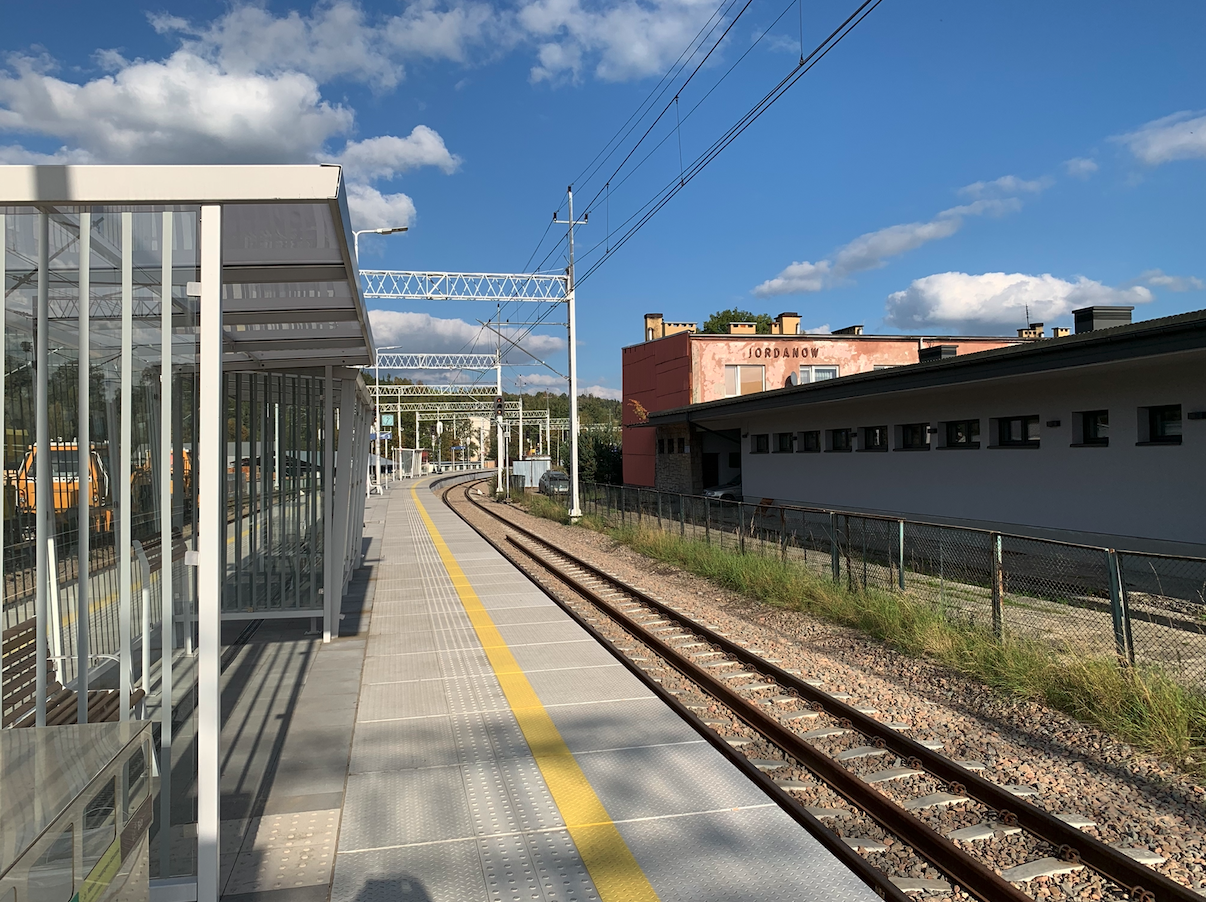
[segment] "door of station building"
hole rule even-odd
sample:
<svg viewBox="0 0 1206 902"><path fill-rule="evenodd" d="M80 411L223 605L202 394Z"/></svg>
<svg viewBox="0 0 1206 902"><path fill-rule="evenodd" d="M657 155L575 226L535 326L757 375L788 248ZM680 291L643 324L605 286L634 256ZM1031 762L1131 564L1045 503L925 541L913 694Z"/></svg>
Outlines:
<svg viewBox="0 0 1206 902"><path fill-rule="evenodd" d="M702 453L702 479L704 488L709 488L718 485L720 481L719 474L719 453Z"/></svg>

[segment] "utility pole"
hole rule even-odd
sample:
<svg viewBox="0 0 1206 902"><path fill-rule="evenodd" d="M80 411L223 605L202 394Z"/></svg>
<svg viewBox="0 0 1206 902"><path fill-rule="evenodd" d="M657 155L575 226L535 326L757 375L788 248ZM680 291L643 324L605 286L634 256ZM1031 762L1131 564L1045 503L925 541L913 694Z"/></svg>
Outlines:
<svg viewBox="0 0 1206 902"><path fill-rule="evenodd" d="M518 381L519 392L518 403L519 423L517 447L517 458L521 460L525 457L524 440L523 403L523 382L521 377Z"/></svg>
<svg viewBox="0 0 1206 902"><path fill-rule="evenodd" d="M497 409L495 415L497 435L496 445L497 469L497 492L501 493L504 487L503 480L504 449L503 420L503 409ZM496 397L500 402L503 398L502 385L501 358L501 337L497 341L496 360Z"/></svg>
<svg viewBox="0 0 1206 902"><path fill-rule="evenodd" d="M567 272L567 318L569 377L570 485L570 504L569 515L572 522L581 517L579 485L578 436L577 365L575 301L574 238L574 225L587 224L588 214L580 221L574 220L572 186L567 187L568 201L568 219L564 221L558 220L554 212L554 223L567 225L569 260Z"/></svg>

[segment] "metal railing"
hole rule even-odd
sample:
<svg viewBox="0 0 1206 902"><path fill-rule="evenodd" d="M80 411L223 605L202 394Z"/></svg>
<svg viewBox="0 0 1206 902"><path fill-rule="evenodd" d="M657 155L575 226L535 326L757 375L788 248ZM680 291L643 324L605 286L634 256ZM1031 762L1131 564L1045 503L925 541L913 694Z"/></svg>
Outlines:
<svg viewBox="0 0 1206 902"><path fill-rule="evenodd" d="M776 556L850 588L892 590L940 608L947 618L979 626L1001 638L1010 635L1048 641L1079 654L1116 655L1123 665L1156 664L1183 683L1206 688L1206 559L1134 552L884 516L827 509L720 500L642 488L583 483L582 510L622 524L665 530L744 554Z"/></svg>

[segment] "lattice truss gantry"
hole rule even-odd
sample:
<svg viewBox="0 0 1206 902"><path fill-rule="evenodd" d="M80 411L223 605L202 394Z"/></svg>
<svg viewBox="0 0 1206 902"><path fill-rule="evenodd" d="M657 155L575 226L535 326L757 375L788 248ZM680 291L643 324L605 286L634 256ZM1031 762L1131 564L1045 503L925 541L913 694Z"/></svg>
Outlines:
<svg viewBox="0 0 1206 902"><path fill-rule="evenodd" d="M562 302L567 299L567 277L562 274L526 274L415 272L375 270L362 270L361 275L365 299L464 301Z"/></svg>
<svg viewBox="0 0 1206 902"><path fill-rule="evenodd" d="M499 362L497 353L484 354L446 353L417 353L377 352L375 366L380 369L397 370L431 369L454 370L485 370L495 368Z"/></svg>
<svg viewBox="0 0 1206 902"><path fill-rule="evenodd" d="M457 396L487 398L493 398L497 392L496 385L483 383L473 384L403 385L383 383L377 387L376 392L384 401L391 398L410 397Z"/></svg>

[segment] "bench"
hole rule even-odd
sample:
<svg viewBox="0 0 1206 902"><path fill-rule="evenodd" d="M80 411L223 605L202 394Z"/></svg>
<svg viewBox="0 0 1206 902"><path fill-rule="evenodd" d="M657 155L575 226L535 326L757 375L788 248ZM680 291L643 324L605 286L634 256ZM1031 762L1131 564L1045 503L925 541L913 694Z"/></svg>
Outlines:
<svg viewBox="0 0 1206 902"><path fill-rule="evenodd" d="M27 727L35 725L37 659L36 654L36 620L30 619L3 631L0 647L2 690L0 697L0 727ZM78 715L78 696L76 691L63 687L57 676L57 662L47 659L46 725L53 726L77 723ZM88 691L88 722L118 721L120 710L120 692L113 688ZM131 693L130 704L132 709L143 700L146 691L138 689Z"/></svg>

